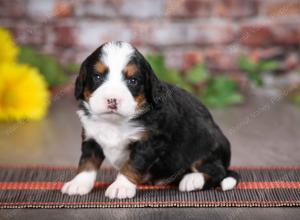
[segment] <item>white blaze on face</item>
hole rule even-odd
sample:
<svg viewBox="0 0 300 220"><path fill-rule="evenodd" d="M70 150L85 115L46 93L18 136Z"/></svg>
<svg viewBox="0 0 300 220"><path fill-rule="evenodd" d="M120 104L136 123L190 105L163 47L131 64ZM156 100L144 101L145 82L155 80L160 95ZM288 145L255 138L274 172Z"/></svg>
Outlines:
<svg viewBox="0 0 300 220"><path fill-rule="evenodd" d="M118 43L114 42L110 42L105 45L102 49L102 55L99 59L108 67L108 74L105 82L96 89L91 96L89 100L89 103L92 111L97 114L100 114L109 112L107 105L107 99L117 99L117 109L115 112L125 117L129 117L134 115L137 104L127 86L123 78L123 74L122 72L128 63L130 59L134 52L134 48L129 44L124 42Z"/></svg>

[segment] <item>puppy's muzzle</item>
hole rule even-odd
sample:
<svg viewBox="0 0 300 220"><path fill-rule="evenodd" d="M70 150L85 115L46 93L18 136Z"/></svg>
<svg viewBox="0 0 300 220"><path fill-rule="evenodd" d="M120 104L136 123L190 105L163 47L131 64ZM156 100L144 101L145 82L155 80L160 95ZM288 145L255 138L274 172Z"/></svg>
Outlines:
<svg viewBox="0 0 300 220"><path fill-rule="evenodd" d="M107 99L107 108L110 110L117 110L118 108L118 103L116 98L109 98L111 99Z"/></svg>

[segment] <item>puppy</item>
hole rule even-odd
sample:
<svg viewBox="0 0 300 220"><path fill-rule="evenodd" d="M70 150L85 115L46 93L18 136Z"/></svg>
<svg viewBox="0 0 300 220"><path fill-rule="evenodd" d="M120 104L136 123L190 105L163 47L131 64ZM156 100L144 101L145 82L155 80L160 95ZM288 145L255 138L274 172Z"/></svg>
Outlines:
<svg viewBox="0 0 300 220"><path fill-rule="evenodd" d="M78 113L83 129L82 134L82 153L79 164L78 173L71 181L64 184L61 192L71 195L83 195L89 193L93 188L96 178L96 172L105 158L119 171L116 180L106 189L105 196L120 199L135 197L137 184L145 183L172 182L178 183L180 191L191 191L211 188L220 186L224 190L232 190L237 183L238 175L232 171L228 170L231 155L229 142L215 122L206 107L196 98L178 87L159 81L148 62L138 50L126 42L110 42L104 44L97 49L82 63L75 87L75 95L80 104L80 109Z"/></svg>

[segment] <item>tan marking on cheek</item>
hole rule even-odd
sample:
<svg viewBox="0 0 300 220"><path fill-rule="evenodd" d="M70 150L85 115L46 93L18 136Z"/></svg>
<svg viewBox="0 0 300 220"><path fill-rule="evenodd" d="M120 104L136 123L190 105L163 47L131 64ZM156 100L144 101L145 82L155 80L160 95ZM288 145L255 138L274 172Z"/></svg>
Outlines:
<svg viewBox="0 0 300 220"><path fill-rule="evenodd" d="M130 77L136 74L137 70L137 66L133 64L128 64L130 65L127 65L125 69L125 73L127 77Z"/></svg>
<svg viewBox="0 0 300 220"><path fill-rule="evenodd" d="M108 67L107 69L107 66L100 62L97 62L95 65L95 69L98 73L103 74L107 71Z"/></svg>
<svg viewBox="0 0 300 220"><path fill-rule="evenodd" d="M137 109L141 108L145 101L145 97L144 94L141 94L139 95L134 98L137 104Z"/></svg>
<svg viewBox="0 0 300 220"><path fill-rule="evenodd" d="M84 98L87 102L88 101L92 93L90 93L92 92L87 89L86 90L85 88L84 92L83 96L84 94Z"/></svg>

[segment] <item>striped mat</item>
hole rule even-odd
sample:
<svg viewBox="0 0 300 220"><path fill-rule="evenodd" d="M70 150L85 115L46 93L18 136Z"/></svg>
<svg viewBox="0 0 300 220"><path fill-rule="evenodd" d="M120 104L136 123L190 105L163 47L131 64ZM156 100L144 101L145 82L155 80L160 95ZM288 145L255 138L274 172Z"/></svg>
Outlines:
<svg viewBox="0 0 300 220"><path fill-rule="evenodd" d="M82 196L70 196L61 194L60 190L64 183L74 177L77 168L71 167L29 166L0 166L0 208L74 208L117 207L280 207L287 207L300 206L300 167L231 167L241 175L241 181L234 190L223 192L217 189L184 193L178 191L177 187L172 185L162 185L158 186L150 185L140 185L136 197L131 199L117 200L118 199L111 200L105 197L104 194L106 188L114 179L117 173L112 169L108 168L104 168L99 171L95 188L90 194Z"/></svg>

